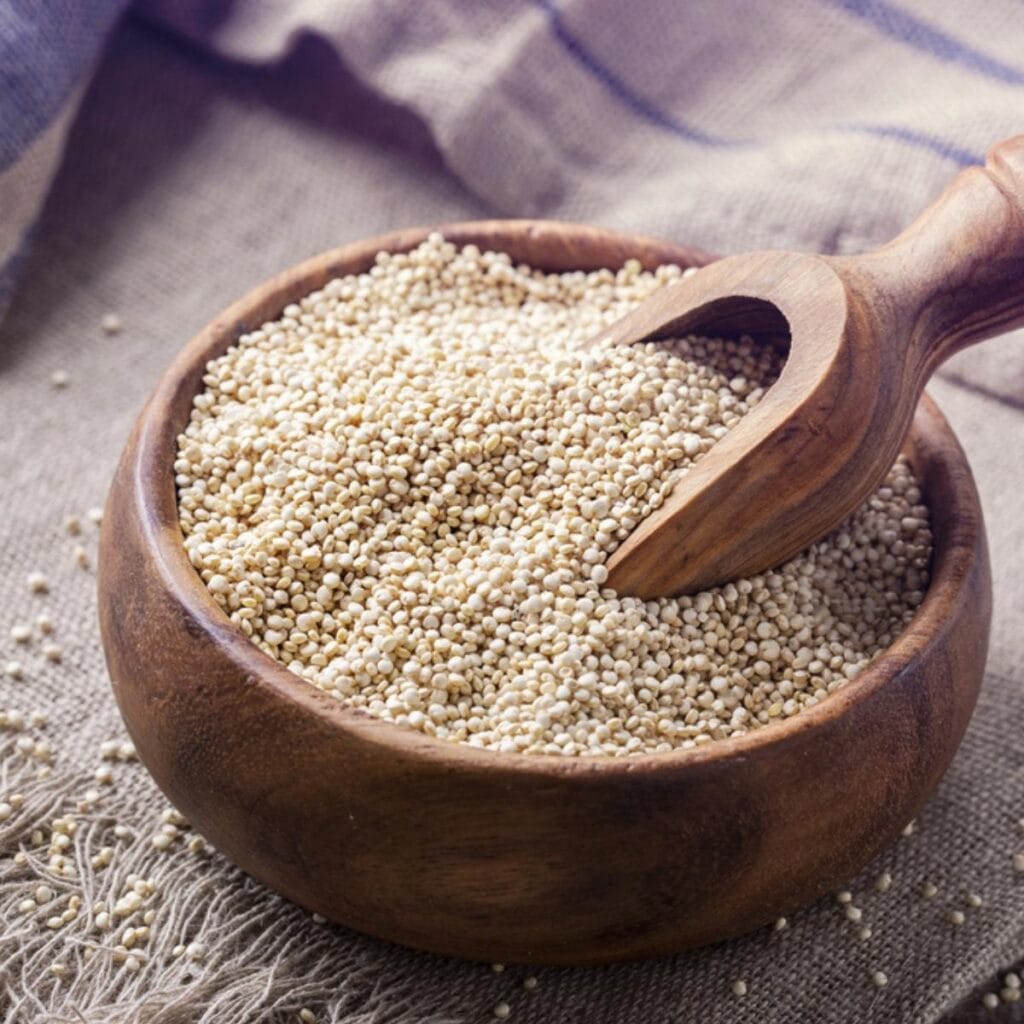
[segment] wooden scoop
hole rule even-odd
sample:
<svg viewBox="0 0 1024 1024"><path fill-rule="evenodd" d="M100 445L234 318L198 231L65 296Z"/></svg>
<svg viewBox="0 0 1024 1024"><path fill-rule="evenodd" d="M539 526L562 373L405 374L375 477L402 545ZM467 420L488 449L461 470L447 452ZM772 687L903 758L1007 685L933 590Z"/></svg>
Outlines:
<svg viewBox="0 0 1024 1024"><path fill-rule="evenodd" d="M881 250L855 257L830 257L773 251L728 257L656 294L598 337L622 344L692 333L714 336L748 334L759 340L789 343L789 355L780 376L759 405L681 477L665 503L640 524L610 558L608 584L621 592L645 598L691 592L776 566L831 531L881 483L900 450L925 383L938 365L958 350L1024 323L1024 134L993 147L983 167L967 168L911 226Z"/></svg>

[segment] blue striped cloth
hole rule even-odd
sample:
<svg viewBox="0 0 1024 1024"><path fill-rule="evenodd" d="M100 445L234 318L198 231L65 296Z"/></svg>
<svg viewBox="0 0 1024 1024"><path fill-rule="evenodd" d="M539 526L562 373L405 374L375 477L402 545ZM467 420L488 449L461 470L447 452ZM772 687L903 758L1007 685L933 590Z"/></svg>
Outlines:
<svg viewBox="0 0 1024 1024"><path fill-rule="evenodd" d="M136 6L149 21L234 61L263 64L284 58L303 34L319 34L369 87L420 115L452 171L498 214L563 216L681 237L717 250L771 246L850 250L877 243L900 228L957 167L980 160L989 143L1024 129L1024 14L1018 0L933 4L923 0L802 0L774 5L738 0L703 6L656 0L628 6L615 0L519 0L498 5L465 0L336 4L299 0L286 4L221 0L144 0ZM0 305L10 292L83 88L125 0L9 0L0 6Z"/></svg>

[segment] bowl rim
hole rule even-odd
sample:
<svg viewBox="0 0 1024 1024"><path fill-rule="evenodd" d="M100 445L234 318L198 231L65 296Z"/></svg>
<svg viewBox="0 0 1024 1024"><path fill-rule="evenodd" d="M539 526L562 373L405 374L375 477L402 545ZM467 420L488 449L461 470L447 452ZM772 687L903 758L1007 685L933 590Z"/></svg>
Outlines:
<svg viewBox="0 0 1024 1024"><path fill-rule="evenodd" d="M940 640L961 597L983 535L980 508L970 469L952 429L926 393L917 410L909 443L949 475L950 508L946 510L946 534L937 539L928 589L912 620L868 668L813 707L748 732L685 749L624 755L590 754L573 756L499 751L427 735L355 708L300 678L255 645L216 603L187 556L179 523L172 465L179 433L186 423L173 418L174 411L188 410L208 361L221 355L244 333L275 317L289 303L319 288L339 273L360 273L342 266L370 268L378 251L407 251L435 231L459 245L472 243L498 249L503 239L513 246L559 235L573 242L609 246L668 259L684 266L700 266L715 259L701 250L645 236L568 222L525 219L456 222L406 230L355 241L300 262L251 289L211 321L180 350L163 374L136 424L130 470L142 531L166 590L183 612L208 634L249 685L254 685L366 745L389 748L412 760L494 773L601 780L610 774L636 775L705 766L794 742L808 732L839 720L850 708L869 699Z"/></svg>

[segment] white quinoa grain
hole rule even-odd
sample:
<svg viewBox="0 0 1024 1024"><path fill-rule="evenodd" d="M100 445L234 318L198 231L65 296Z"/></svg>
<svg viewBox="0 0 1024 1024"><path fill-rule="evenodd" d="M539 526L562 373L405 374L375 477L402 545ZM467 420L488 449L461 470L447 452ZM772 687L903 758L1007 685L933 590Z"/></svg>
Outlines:
<svg viewBox="0 0 1024 1024"><path fill-rule="evenodd" d="M66 388L70 383L71 378L69 373L63 369L59 369L52 372L50 379L53 386L58 389Z"/></svg>
<svg viewBox="0 0 1024 1024"><path fill-rule="evenodd" d="M892 885L892 875L888 872L884 872L876 879L875 886L876 891L883 893L888 892Z"/></svg>
<svg viewBox="0 0 1024 1024"><path fill-rule="evenodd" d="M1015 871L1020 872L1024 872L1024 852L1019 852L1012 855L1012 864Z"/></svg>
<svg viewBox="0 0 1024 1024"><path fill-rule="evenodd" d="M947 919L949 923L955 926L963 925L966 919L965 915L962 911L953 909L949 911L947 915Z"/></svg>
<svg viewBox="0 0 1024 1024"><path fill-rule="evenodd" d="M735 996L740 997L746 996L748 992L748 986L745 980L740 979L735 981L732 986L732 991Z"/></svg>
<svg viewBox="0 0 1024 1024"><path fill-rule="evenodd" d="M523 982L524 989L531 991L536 989L538 985L538 981L537 977L532 975L526 977Z"/></svg>
<svg viewBox="0 0 1024 1024"><path fill-rule="evenodd" d="M918 486L906 461L896 462L883 487L836 534L774 570L690 596L644 602L607 589L607 558L637 524L664 502L676 479L756 406L780 370L778 354L749 340L687 338L626 347L581 344L681 274L675 266L644 273L636 260L616 271L555 275L515 265L507 255L455 247L436 235L409 254L380 254L371 272L330 282L210 361L173 463L187 554L217 603L255 644L311 684L371 714L442 739L513 753L616 756L691 747L756 730L814 705L856 676L907 624L927 587L931 537Z"/></svg>
<svg viewBox="0 0 1024 1024"><path fill-rule="evenodd" d="M506 1019L510 1016L511 1008L507 1002L499 1002L493 1009L493 1016L499 1019Z"/></svg>
<svg viewBox="0 0 1024 1024"><path fill-rule="evenodd" d="M998 995L994 993L986 993L982 998L982 1003L985 1008L991 1010L998 1009L1000 1002Z"/></svg>
<svg viewBox="0 0 1024 1024"><path fill-rule="evenodd" d="M104 315L101 319L100 324L102 331L106 334L111 335L119 333L122 329L123 325L120 316L115 313L111 312Z"/></svg>
<svg viewBox="0 0 1024 1024"><path fill-rule="evenodd" d="M886 974L880 970L876 970L871 975L871 980L874 985L879 988L885 987L888 983L888 978Z"/></svg>
<svg viewBox="0 0 1024 1024"><path fill-rule="evenodd" d="M36 593L46 593L49 588L46 575L39 571L31 571L27 577L27 583L31 592Z"/></svg>

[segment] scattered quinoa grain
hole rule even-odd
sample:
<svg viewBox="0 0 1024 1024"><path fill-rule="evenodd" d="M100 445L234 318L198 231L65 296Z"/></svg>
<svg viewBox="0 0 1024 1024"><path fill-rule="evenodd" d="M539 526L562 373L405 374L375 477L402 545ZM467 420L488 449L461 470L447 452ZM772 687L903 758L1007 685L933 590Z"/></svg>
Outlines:
<svg viewBox="0 0 1024 1024"><path fill-rule="evenodd" d="M1022 983L1020 976L1015 972L1008 972L1004 977L1004 986L1011 989L1021 989Z"/></svg>
<svg viewBox="0 0 1024 1024"><path fill-rule="evenodd" d="M776 919L773 925L773 931L780 931L786 929L788 925L788 921L786 917L783 916Z"/></svg>
<svg viewBox="0 0 1024 1024"><path fill-rule="evenodd" d="M529 975L524 979L523 984L524 989L531 991L536 989L538 985L538 980L536 976Z"/></svg>
<svg viewBox="0 0 1024 1024"><path fill-rule="evenodd" d="M22 624L16 624L10 628L10 637L15 643L22 644L28 643L32 635L32 631L30 626Z"/></svg>
<svg viewBox="0 0 1024 1024"><path fill-rule="evenodd" d="M1024 872L1024 852L1018 852L1013 855L1012 860L1012 864L1015 871L1020 872Z"/></svg>
<svg viewBox="0 0 1024 1024"><path fill-rule="evenodd" d="M871 975L871 982L878 988L884 988L888 983L888 978L886 974L880 970L876 970Z"/></svg>
<svg viewBox="0 0 1024 1024"><path fill-rule="evenodd" d="M502 963L491 963L491 969L496 973L502 973L505 969L505 965Z"/></svg>
<svg viewBox="0 0 1024 1024"><path fill-rule="evenodd" d="M965 900L966 904L970 907L975 908L980 908L983 904L983 900L980 895L973 893L968 893Z"/></svg>
<svg viewBox="0 0 1024 1024"><path fill-rule="evenodd" d="M937 896L938 890L936 886L929 882L923 884L921 891L921 898L925 900L932 900Z"/></svg>
<svg viewBox="0 0 1024 1024"><path fill-rule="evenodd" d="M966 920L965 915L962 911L953 909L949 911L947 915L947 919L949 923L955 926L961 926Z"/></svg>
<svg viewBox="0 0 1024 1024"><path fill-rule="evenodd" d="M316 1017L313 1011L304 1007L299 1010L298 1016L302 1024L315 1024Z"/></svg>
<svg viewBox="0 0 1024 1024"><path fill-rule="evenodd" d="M87 517L93 524L98 526L102 523L103 515L103 507L95 506L88 509L87 513Z"/></svg>
<svg viewBox="0 0 1024 1024"><path fill-rule="evenodd" d="M493 1008L493 1015L499 1019L506 1019L510 1016L511 1008L507 1002L500 1002Z"/></svg>
<svg viewBox="0 0 1024 1024"><path fill-rule="evenodd" d="M0 803L0 822L4 822L13 816L14 810L10 803L4 801Z"/></svg>
<svg viewBox="0 0 1024 1024"><path fill-rule="evenodd" d="M71 536L77 536L81 534L81 520L76 516L67 516L64 521L64 531Z"/></svg>
<svg viewBox="0 0 1024 1024"><path fill-rule="evenodd" d="M866 941L871 938L873 933L871 928L868 926L862 926L858 932L858 936L861 941Z"/></svg>
<svg viewBox="0 0 1024 1024"><path fill-rule="evenodd" d="M849 891L843 890L838 892L837 892L835 897L838 903L843 904L848 904L852 902L852 893Z"/></svg>
<svg viewBox="0 0 1024 1024"><path fill-rule="evenodd" d="M746 996L748 992L747 982L741 979L735 981L732 986L732 991L735 996L740 997Z"/></svg>
<svg viewBox="0 0 1024 1024"><path fill-rule="evenodd" d="M87 569L91 566L89 556L84 546L77 544L72 548L72 556L76 564L83 569Z"/></svg>
<svg viewBox="0 0 1024 1024"><path fill-rule="evenodd" d="M59 369L52 372L50 379L53 386L58 389L66 388L70 384L71 378L69 372L63 369Z"/></svg>
<svg viewBox="0 0 1024 1024"><path fill-rule="evenodd" d="M915 820L911 820L902 830L902 835L907 838L913 834L915 830L916 824Z"/></svg>
<svg viewBox="0 0 1024 1024"><path fill-rule="evenodd" d="M846 907L845 911L845 915L848 920L855 923L860 921L862 917L862 913L861 909L851 904Z"/></svg>
<svg viewBox="0 0 1024 1024"><path fill-rule="evenodd" d="M982 1003L985 1008L991 1010L998 1009L1000 1002L999 997L994 993L986 993L982 998Z"/></svg>
<svg viewBox="0 0 1024 1024"><path fill-rule="evenodd" d="M48 635L52 633L54 629L54 625L51 617L48 612L43 612L36 617L35 624L40 633L44 635Z"/></svg>
<svg viewBox="0 0 1024 1024"><path fill-rule="evenodd" d="M10 678L16 680L22 679L24 675L24 669L22 663L16 660L10 660L5 663L4 668L4 673Z"/></svg>
<svg viewBox="0 0 1024 1024"><path fill-rule="evenodd" d="M892 875L888 872L884 872L876 879L875 886L876 891L883 893L888 892L892 885Z"/></svg>
<svg viewBox="0 0 1024 1024"><path fill-rule="evenodd" d="M101 319L100 324L102 331L106 334L111 335L119 333L122 329L123 325L120 316L115 313L111 312L104 315Z"/></svg>
<svg viewBox="0 0 1024 1024"><path fill-rule="evenodd" d="M42 646L42 652L45 658L52 662L60 662L62 658L62 651L59 645L51 641L47 641Z"/></svg>
<svg viewBox="0 0 1024 1024"><path fill-rule="evenodd" d="M49 586L46 576L41 571L33 571L28 574L27 579L28 586L31 592L39 594L48 592Z"/></svg>
<svg viewBox="0 0 1024 1024"><path fill-rule="evenodd" d="M1018 1003L1021 999L1021 989L1007 986L1000 991L1000 998L1005 1003Z"/></svg>

